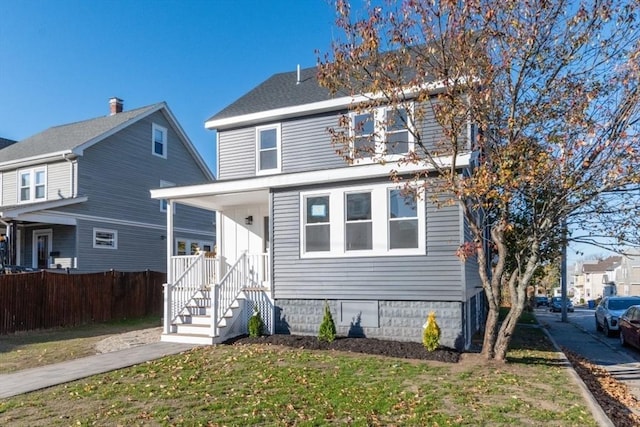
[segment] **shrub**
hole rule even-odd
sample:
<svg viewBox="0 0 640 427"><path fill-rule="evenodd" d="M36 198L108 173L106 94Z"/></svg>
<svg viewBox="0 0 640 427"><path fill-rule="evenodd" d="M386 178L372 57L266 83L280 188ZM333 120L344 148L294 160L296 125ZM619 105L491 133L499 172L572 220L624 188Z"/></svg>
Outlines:
<svg viewBox="0 0 640 427"><path fill-rule="evenodd" d="M423 333L423 344L426 350L430 352L436 350L439 346L439 341L441 332L439 327L436 321L436 317L435 312L431 312L428 316L427 321Z"/></svg>
<svg viewBox="0 0 640 427"><path fill-rule="evenodd" d="M263 335L264 327L264 323L261 317L259 310L255 310L248 323L249 337L258 337Z"/></svg>
<svg viewBox="0 0 640 427"><path fill-rule="evenodd" d="M336 329L335 324L330 311L328 303L325 300L324 314L322 322L319 329L318 340L323 341L331 342L335 340L336 336Z"/></svg>

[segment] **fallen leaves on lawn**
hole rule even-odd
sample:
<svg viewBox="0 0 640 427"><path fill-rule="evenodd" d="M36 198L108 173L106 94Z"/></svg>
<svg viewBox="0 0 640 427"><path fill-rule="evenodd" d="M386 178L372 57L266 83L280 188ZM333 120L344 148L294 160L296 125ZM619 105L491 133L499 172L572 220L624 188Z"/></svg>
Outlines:
<svg viewBox="0 0 640 427"><path fill-rule="evenodd" d="M586 359L566 348L562 348L562 350L569 360L578 374L606 414L616 427L631 427L640 425L640 417L633 412L632 409L640 410L640 403L630 391L627 385L613 378L611 374L603 368L591 363Z"/></svg>

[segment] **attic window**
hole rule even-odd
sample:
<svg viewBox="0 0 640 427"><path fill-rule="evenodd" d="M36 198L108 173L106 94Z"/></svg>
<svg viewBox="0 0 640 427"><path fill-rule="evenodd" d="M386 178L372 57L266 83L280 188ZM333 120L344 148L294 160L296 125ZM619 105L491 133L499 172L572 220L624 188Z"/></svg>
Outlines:
<svg viewBox="0 0 640 427"><path fill-rule="evenodd" d="M167 159L167 129L154 123L152 126L152 154L159 157Z"/></svg>

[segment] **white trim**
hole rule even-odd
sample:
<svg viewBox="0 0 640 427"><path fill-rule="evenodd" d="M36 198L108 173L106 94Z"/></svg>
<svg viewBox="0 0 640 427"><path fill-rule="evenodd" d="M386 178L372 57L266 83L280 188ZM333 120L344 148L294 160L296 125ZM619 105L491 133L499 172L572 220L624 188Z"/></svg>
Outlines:
<svg viewBox="0 0 640 427"><path fill-rule="evenodd" d="M353 111L349 113L349 133L351 141L349 149L352 158L355 158L353 165L375 163L382 160L387 161L399 161L407 155L415 150L415 146L414 129L412 129L412 123L407 123L406 129L407 135L407 152L394 154L386 154L387 147L385 142L388 133L386 124L388 112L395 112L401 110L407 111L406 117L407 121L412 121L414 107L414 103L410 102L405 106L392 107L388 106L382 106L358 112ZM372 135L375 148L373 155L366 153L358 154L354 152L355 132L355 126L354 121L355 117L363 115L373 115L373 131ZM399 133L399 131L393 131L390 133Z"/></svg>
<svg viewBox="0 0 640 427"><path fill-rule="evenodd" d="M252 113L225 118L209 120L205 122L205 128L210 129L218 129L232 126L247 125L270 120L279 120L289 117L297 117L335 110L344 109L355 104L370 101L374 99L384 98L384 94L366 94L364 95L350 96L286 107ZM405 92L405 96L412 96L422 90L426 90L434 94L442 90L446 87L444 82L440 81L422 85L418 88L408 88Z"/></svg>
<svg viewBox="0 0 640 427"><path fill-rule="evenodd" d="M417 200L418 232L418 248L389 249L389 191L399 188L389 183L380 184L339 187L300 192L299 197L299 221L300 227L299 231L300 241L299 253L301 258L339 258L420 255L426 255L426 236L425 203L423 199ZM346 194L371 192L372 250L346 250ZM330 241L330 250L325 252L305 252L306 236L306 210L305 201L308 197L329 195ZM383 205L385 209L374 209Z"/></svg>
<svg viewBox="0 0 640 427"><path fill-rule="evenodd" d="M77 222L75 218L63 217L53 215L35 214L27 214L19 216L18 220L23 221L38 223L52 224L63 225L76 226Z"/></svg>
<svg viewBox="0 0 640 427"><path fill-rule="evenodd" d="M388 177L393 170L400 174L436 170L430 165L418 164L400 165L396 162L389 162L384 164L373 164L331 169L327 169L305 172L264 176L246 179L213 182L213 183L150 190L151 198L156 199L166 198L198 207L197 198L201 196L221 195L264 190L271 188L285 188L294 185L299 186L315 184L323 184L370 178ZM460 168L469 167L470 153L457 155L456 167ZM451 155L434 159L443 168L450 167L453 159Z"/></svg>
<svg viewBox="0 0 640 427"><path fill-rule="evenodd" d="M38 257L37 238L40 236L47 236L48 238L47 259L46 268L48 268L50 263L50 258L49 254L51 253L53 246L53 229L34 229L32 232L32 268L38 268Z"/></svg>
<svg viewBox="0 0 640 427"><path fill-rule="evenodd" d="M94 227L92 234L92 243L94 249L101 249L118 250L118 232L117 230ZM114 242L110 245L97 245L96 242L97 238L96 233L101 233L112 234L111 241Z"/></svg>
<svg viewBox="0 0 640 427"><path fill-rule="evenodd" d="M168 148L168 129L155 123L152 123L151 138L151 151L154 156L160 157L167 160ZM155 146L159 142L162 147L162 154L156 153ZM162 136L162 141L156 141L155 136L157 131L161 132Z"/></svg>
<svg viewBox="0 0 640 427"><path fill-rule="evenodd" d="M35 212L46 212L47 210L79 203L86 202L89 198L86 196L69 199L63 199L35 202L26 202L16 206L6 207L5 210L0 210L0 217L6 219L19 217L23 215Z"/></svg>
<svg viewBox="0 0 640 427"><path fill-rule="evenodd" d="M0 172L0 205L1 207L4 203L3 202L4 189L3 191L4 173L2 172Z"/></svg>
<svg viewBox="0 0 640 427"><path fill-rule="evenodd" d="M35 165L39 165L46 162L51 161L59 161L61 156L74 155L74 151L70 150L61 151L52 153L48 153L30 157L23 158L12 160L0 163L0 170L5 171L10 170L14 170L17 168L24 168Z"/></svg>
<svg viewBox="0 0 640 427"><path fill-rule="evenodd" d="M281 124L279 123L261 126L257 126L255 129L255 159L256 175L265 175L277 173L280 173L281 169ZM261 141L261 131L276 129L276 148L275 146L276 156L276 167L268 169L261 169L260 164L260 155L261 151L273 151L274 148L266 150L261 149L260 145Z"/></svg>

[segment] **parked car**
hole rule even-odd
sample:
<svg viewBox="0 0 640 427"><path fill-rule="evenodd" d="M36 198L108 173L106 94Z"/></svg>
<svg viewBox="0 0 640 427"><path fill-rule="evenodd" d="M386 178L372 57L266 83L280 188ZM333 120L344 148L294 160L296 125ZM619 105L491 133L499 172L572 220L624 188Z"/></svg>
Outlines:
<svg viewBox="0 0 640 427"><path fill-rule="evenodd" d="M619 338L622 345L630 345L640 349L640 305L633 305L623 312L619 319Z"/></svg>
<svg viewBox="0 0 640 427"><path fill-rule="evenodd" d="M604 331L605 335L609 336L613 336L619 329L618 321L621 315L632 305L640 305L640 297L632 296L611 296L609 297L604 297L596 308L595 313L595 323L597 331Z"/></svg>
<svg viewBox="0 0 640 427"><path fill-rule="evenodd" d="M549 306L549 298L546 296L539 295L535 297L535 303L536 307L547 306Z"/></svg>
<svg viewBox="0 0 640 427"><path fill-rule="evenodd" d="M551 312L561 312L562 308L562 298L560 297L552 297L549 307ZM565 299L565 301L566 307L568 312L574 312L574 308L573 304L570 299Z"/></svg>

